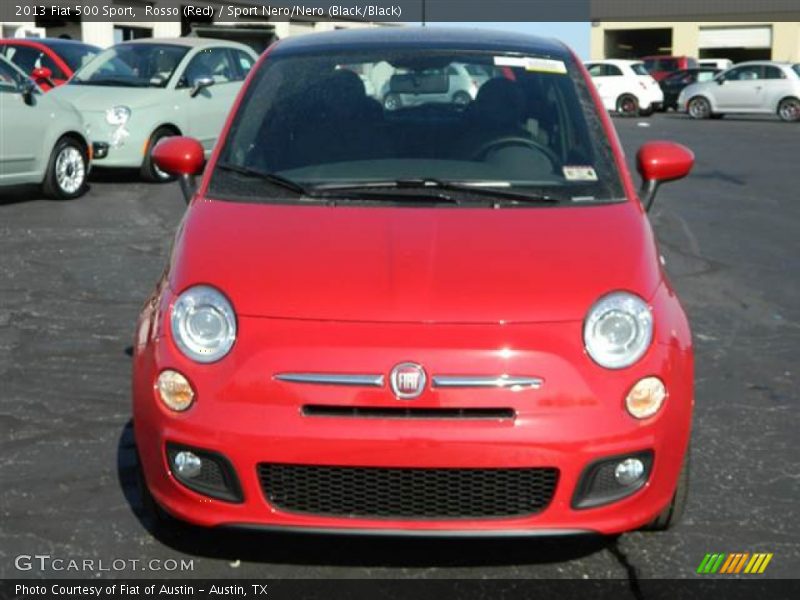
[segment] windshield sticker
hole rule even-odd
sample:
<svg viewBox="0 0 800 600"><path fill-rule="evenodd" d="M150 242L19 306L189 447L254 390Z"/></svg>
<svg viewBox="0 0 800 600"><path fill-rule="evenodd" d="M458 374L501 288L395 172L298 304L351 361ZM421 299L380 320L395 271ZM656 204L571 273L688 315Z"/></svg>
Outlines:
<svg viewBox="0 0 800 600"><path fill-rule="evenodd" d="M569 181L597 181L598 179L597 175L593 167L589 166L563 166L562 169L564 177Z"/></svg>
<svg viewBox="0 0 800 600"><path fill-rule="evenodd" d="M546 73L563 74L567 73L566 64L562 61L558 60L529 57L494 56L494 65L499 66L514 67L523 68L528 71Z"/></svg>

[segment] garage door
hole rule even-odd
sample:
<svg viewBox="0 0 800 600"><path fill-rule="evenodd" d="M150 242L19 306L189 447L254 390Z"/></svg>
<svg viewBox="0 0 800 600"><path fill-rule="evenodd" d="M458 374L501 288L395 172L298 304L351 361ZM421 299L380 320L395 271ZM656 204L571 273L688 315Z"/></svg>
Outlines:
<svg viewBox="0 0 800 600"><path fill-rule="evenodd" d="M752 27L706 28L701 28L699 32L699 48L772 48L772 26L757 26Z"/></svg>

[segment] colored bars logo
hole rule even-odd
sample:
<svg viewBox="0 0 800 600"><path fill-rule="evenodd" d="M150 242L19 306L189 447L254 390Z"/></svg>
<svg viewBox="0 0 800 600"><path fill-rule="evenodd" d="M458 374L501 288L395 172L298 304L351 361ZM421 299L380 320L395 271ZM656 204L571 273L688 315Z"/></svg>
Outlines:
<svg viewBox="0 0 800 600"><path fill-rule="evenodd" d="M707 553L696 570L697 574L762 574L773 557L773 553Z"/></svg>

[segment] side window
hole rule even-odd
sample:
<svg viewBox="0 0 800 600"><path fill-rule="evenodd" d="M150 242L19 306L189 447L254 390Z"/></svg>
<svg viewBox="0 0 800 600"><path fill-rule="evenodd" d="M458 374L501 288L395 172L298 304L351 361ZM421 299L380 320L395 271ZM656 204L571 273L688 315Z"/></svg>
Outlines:
<svg viewBox="0 0 800 600"><path fill-rule="evenodd" d="M591 64L587 65L587 69L590 75L593 77L605 76L607 74L605 67L607 65L601 64Z"/></svg>
<svg viewBox="0 0 800 600"><path fill-rule="evenodd" d="M779 79L785 79L786 77L782 70L780 68L773 66L764 66L764 74L763 78L772 80Z"/></svg>
<svg viewBox="0 0 800 600"><path fill-rule="evenodd" d="M604 66L606 66L606 73L604 73L608 76L622 76L623 74L620 68L614 65L609 64Z"/></svg>
<svg viewBox="0 0 800 600"><path fill-rule="evenodd" d="M18 91L17 78L17 74L10 68L0 62L0 93L15 93Z"/></svg>
<svg viewBox="0 0 800 600"><path fill-rule="evenodd" d="M760 79L760 66L754 65L750 65L748 66L738 67L729 71L725 77L725 81L750 81Z"/></svg>
<svg viewBox="0 0 800 600"><path fill-rule="evenodd" d="M193 81L202 78L212 78L216 84L228 83L236 80L236 70L231 61L230 55L226 48L208 48L202 50L192 58L185 70L178 87L191 87Z"/></svg>
<svg viewBox="0 0 800 600"><path fill-rule="evenodd" d="M238 68L240 80L244 80L255 63L254 59L248 54L240 50L233 50L234 60Z"/></svg>
<svg viewBox="0 0 800 600"><path fill-rule="evenodd" d="M6 58L28 75L37 65L37 61L41 53L36 49L25 46L8 46L6 52Z"/></svg>

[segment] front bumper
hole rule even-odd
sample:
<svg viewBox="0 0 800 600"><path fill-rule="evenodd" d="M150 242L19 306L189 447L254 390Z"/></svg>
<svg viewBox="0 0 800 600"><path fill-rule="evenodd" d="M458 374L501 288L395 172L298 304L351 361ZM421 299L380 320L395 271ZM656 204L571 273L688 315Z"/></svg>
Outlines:
<svg viewBox="0 0 800 600"><path fill-rule="evenodd" d="M668 328L640 362L628 369L613 372L599 368L583 353L579 323L500 325L429 325L314 322L242 317L235 349L219 363L200 366L179 354L167 331L160 331L158 314L166 314L167 304L144 312L139 325L134 362L134 419L136 440L147 483L157 502L173 515L199 525L393 533L493 535L502 532L513 535L591 532L610 534L638 528L652 520L672 498L689 439L692 405L692 359L687 330L681 324ZM436 519L347 517L284 511L268 502L256 469L264 462L297 465L448 469L481 469L550 467L558 469L558 482L548 506L536 514L498 518ZM397 401L387 386L371 388L300 384L275 380L274 374L294 371L388 373L393 366L409 359L424 365L428 373L536 375L545 381L540 389L428 389L415 401ZM652 450L653 467L647 484L630 496L607 505L582 509L573 508L573 497L585 467L600 458ZM231 462L240 483L244 501L238 503L216 500L188 489L171 474L164 449L169 442L221 453ZM503 420L431 419L389 419L304 416L303 405L395 407L401 402L420 407L512 407L516 418ZM658 375L666 384L670 395L661 412L646 421L636 421L623 410L623 397L639 377ZM165 367L183 372L198 394L195 405L184 414L169 413L155 395L154 380Z"/></svg>
<svg viewBox="0 0 800 600"><path fill-rule="evenodd" d="M96 166L104 168L108 167L123 168L139 168L143 163L150 132L137 126L133 126L129 123L121 127L109 126L105 121L105 114L88 112L83 116L87 122L90 137L94 140ZM101 150L98 156L97 150Z"/></svg>

